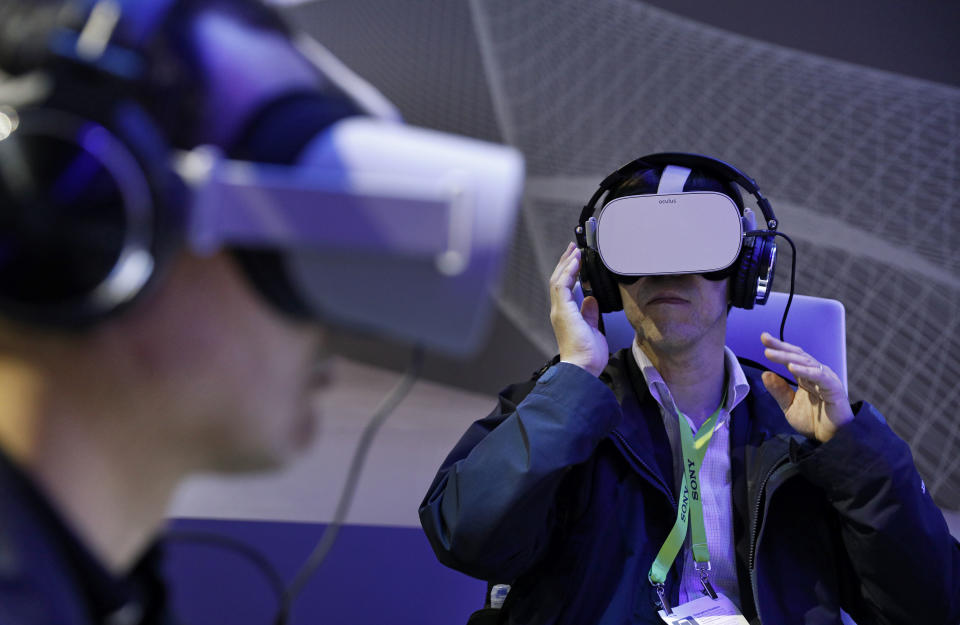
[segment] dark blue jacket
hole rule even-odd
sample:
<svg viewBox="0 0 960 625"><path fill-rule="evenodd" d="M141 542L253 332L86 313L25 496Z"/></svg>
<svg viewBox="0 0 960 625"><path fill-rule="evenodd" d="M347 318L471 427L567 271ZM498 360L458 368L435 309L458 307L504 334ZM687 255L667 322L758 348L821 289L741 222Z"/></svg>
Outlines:
<svg viewBox="0 0 960 625"><path fill-rule="evenodd" d="M513 583L501 621L518 624L660 623L647 573L676 516L672 455L660 414L628 349L612 357L600 380L575 366L559 363L527 383L506 388L492 414L472 425L442 465L420 508L421 522L440 562L477 578ZM860 624L956 625L960 622L960 550L915 469L909 449L867 404L853 406L856 417L825 444L812 443L794 432L761 381L759 368L743 366L752 390L731 416L730 444L735 543L742 610L750 622L768 625L839 624L841 606ZM676 605L682 564L678 559L665 582Z"/></svg>

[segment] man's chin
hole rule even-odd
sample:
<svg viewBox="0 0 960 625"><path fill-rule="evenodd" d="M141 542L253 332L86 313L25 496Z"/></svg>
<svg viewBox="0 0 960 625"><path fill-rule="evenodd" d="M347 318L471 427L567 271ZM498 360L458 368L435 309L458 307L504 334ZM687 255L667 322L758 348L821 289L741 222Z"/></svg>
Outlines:
<svg viewBox="0 0 960 625"><path fill-rule="evenodd" d="M313 443L317 435L318 429L315 418L298 422L297 427L286 439L269 446L263 446L234 454L229 458L224 459L212 470L217 473L232 474L271 472L280 471L304 453Z"/></svg>
<svg viewBox="0 0 960 625"><path fill-rule="evenodd" d="M221 462L212 469L212 473L224 475L236 475L252 473L267 473L279 471L285 466L292 454L286 454L266 453L262 451L254 453L239 454Z"/></svg>
<svg viewBox="0 0 960 625"><path fill-rule="evenodd" d="M658 351L671 352L682 351L695 345L701 334L695 331L696 329L673 320L656 326L656 331L647 334L647 343Z"/></svg>

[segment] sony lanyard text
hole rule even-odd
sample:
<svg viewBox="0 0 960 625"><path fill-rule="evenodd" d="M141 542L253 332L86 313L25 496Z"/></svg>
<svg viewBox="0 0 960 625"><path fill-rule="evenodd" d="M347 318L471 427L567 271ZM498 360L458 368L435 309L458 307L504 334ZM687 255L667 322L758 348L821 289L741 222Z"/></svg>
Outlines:
<svg viewBox="0 0 960 625"><path fill-rule="evenodd" d="M726 401L726 389L717 410L705 421L694 436L684 414L678 410L683 458L683 479L676 520L666 540L659 551L648 574L648 578L655 588L666 613L670 615L671 609L665 595L664 584L669 569L680 551L686 536L689 523L693 556L705 592L715 600L717 596L706 575L710 568L710 560L704 524L699 472L718 419Z"/></svg>

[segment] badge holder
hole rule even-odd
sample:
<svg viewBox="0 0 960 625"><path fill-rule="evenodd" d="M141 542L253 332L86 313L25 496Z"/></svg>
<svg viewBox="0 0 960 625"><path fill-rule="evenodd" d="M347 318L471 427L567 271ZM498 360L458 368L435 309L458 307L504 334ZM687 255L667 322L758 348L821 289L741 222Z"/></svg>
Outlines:
<svg viewBox="0 0 960 625"><path fill-rule="evenodd" d="M654 587L659 599L659 607L663 608L660 612L661 616L664 614L669 615L673 615L673 610L666 596L665 588L663 583L657 583L650 581Z"/></svg>
<svg viewBox="0 0 960 625"><path fill-rule="evenodd" d="M704 594L715 600L719 597L709 581L708 572L711 570L710 561L705 562L696 562L694 566L696 570L698 570Z"/></svg>
<svg viewBox="0 0 960 625"><path fill-rule="evenodd" d="M679 606L668 612L661 610L659 615L666 625L749 625L748 621L743 616L731 600L720 592L715 599L708 596L704 596Z"/></svg>
<svg viewBox="0 0 960 625"><path fill-rule="evenodd" d="M713 587L709 580L708 573L711 569L710 561L704 562L695 562L694 567L699 573L703 594L713 600L718 600L719 596ZM656 583L651 581L658 596L660 605L663 614L669 616L674 614L672 607L667 599L665 587L663 583Z"/></svg>

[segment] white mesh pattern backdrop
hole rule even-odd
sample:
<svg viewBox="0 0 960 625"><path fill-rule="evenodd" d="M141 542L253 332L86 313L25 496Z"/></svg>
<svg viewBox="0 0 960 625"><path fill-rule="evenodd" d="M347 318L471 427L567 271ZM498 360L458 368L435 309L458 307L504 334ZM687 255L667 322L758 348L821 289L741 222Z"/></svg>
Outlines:
<svg viewBox="0 0 960 625"><path fill-rule="evenodd" d="M960 510L960 256L951 244L960 234L960 89L843 63L724 32L631 0L524 0L473 0L451 3L367 3L368 32L379 32L374 25L415 17L423 34L456 51L465 71L450 70L447 57L406 86L396 80L384 89L414 121L485 138L495 134L524 151L528 168L527 197L501 296L502 309L548 354L556 349L548 318L547 279L571 234L579 210L606 173L641 154L667 150L699 152L728 160L755 178L770 199L784 230L798 243L798 292L842 300L847 310L849 379L852 398L870 400L884 413L892 427L909 442L928 487L942 506ZM351 35L324 19L348 4L331 0L295 10L314 22L314 32L344 60L372 80L412 69L385 45L379 54L336 42L363 36L363 28ZM784 244L775 289L786 290L789 277L788 248ZM471 94L459 100L450 93Z"/></svg>

